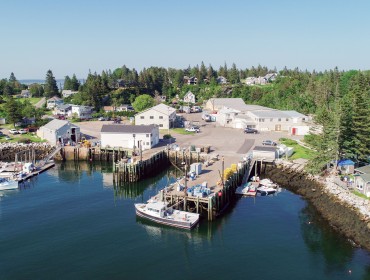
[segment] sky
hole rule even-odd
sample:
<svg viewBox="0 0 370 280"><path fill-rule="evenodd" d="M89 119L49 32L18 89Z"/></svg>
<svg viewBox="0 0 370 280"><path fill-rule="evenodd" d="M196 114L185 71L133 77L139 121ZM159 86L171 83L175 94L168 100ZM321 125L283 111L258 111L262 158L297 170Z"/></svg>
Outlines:
<svg viewBox="0 0 370 280"><path fill-rule="evenodd" d="M181 68L204 63L218 69L219 65L236 63L238 68L247 68L260 65L280 69L284 67L323 71L337 66L340 70L358 69L365 70L370 69L370 15L370 1L366 0L343 1L339 0L266 0L262 1L238 0L221 1L215 0L189 0L185 1L171 0L65 0L61 1L39 0L0 0L0 78L8 78L13 71L17 79L44 79L49 68L57 79L76 74L78 78L86 78L89 71L99 73L103 70L115 69L123 65L140 70L146 67L155 66Z"/></svg>

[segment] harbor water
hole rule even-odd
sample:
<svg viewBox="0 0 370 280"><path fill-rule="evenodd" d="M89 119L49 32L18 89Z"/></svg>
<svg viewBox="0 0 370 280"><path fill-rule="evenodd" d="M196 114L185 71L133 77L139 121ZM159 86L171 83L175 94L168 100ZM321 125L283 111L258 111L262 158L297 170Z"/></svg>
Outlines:
<svg viewBox="0 0 370 280"><path fill-rule="evenodd" d="M68 163L62 163L36 177L16 191L0 192L0 279L282 279L370 279L370 253L357 247L330 227L310 204L297 195L285 190L273 196L238 199L222 217L212 222L202 219L199 226L192 231L176 229L155 224L136 217L133 203L146 201L173 180L173 171L167 171L140 183L122 187L114 187L111 166Z"/></svg>

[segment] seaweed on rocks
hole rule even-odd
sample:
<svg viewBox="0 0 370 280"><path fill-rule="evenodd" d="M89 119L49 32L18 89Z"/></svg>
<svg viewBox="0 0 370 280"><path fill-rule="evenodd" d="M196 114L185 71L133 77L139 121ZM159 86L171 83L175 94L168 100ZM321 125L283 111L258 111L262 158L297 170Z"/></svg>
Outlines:
<svg viewBox="0 0 370 280"><path fill-rule="evenodd" d="M293 171L289 169L285 170L279 167L274 166L270 166L265 169L264 175L285 188L301 196L311 202L319 212L336 230L362 247L363 247L370 251L370 219L361 214L354 206L347 203L331 193L325 190L325 181L320 182L309 178L306 174Z"/></svg>

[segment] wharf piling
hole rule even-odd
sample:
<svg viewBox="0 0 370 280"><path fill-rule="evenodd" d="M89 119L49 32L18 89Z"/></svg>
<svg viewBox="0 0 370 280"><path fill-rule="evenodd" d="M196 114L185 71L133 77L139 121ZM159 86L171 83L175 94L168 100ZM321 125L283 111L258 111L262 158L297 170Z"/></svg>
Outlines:
<svg viewBox="0 0 370 280"><path fill-rule="evenodd" d="M163 199L168 202L170 206L176 205L180 209L182 204L182 210L188 211L191 210L204 216L210 221L214 220L216 217L220 216L235 199L235 191L237 187L241 184L245 176L249 177L251 173L252 169L255 164L255 161L250 160L245 162L240 163L238 168L224 183L223 187L219 191L215 192L208 197L188 196L184 193L177 193L169 192L162 195ZM183 201L183 203L178 204L179 201Z"/></svg>
<svg viewBox="0 0 370 280"><path fill-rule="evenodd" d="M145 160L139 160L135 162L131 163L125 162L123 159L114 164L113 180L119 185L123 183L131 183L136 182L155 174L167 168L170 164L167 152L164 150L154 154L149 158Z"/></svg>

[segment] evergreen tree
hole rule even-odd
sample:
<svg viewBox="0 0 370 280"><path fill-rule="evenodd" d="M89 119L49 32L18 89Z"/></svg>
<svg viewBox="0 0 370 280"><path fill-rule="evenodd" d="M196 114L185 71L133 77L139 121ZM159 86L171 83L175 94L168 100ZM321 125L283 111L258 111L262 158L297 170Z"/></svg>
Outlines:
<svg viewBox="0 0 370 280"><path fill-rule="evenodd" d="M80 86L80 83L76 77L76 76L74 73L71 79L71 90L76 91L78 91Z"/></svg>
<svg viewBox="0 0 370 280"><path fill-rule="evenodd" d="M71 90L72 88L72 83L70 78L67 74L67 76L65 76L63 89L66 90Z"/></svg>
<svg viewBox="0 0 370 280"><path fill-rule="evenodd" d="M44 93L45 97L49 98L55 96L60 96L56 81L51 70L49 69L47 72L45 82Z"/></svg>
<svg viewBox="0 0 370 280"><path fill-rule="evenodd" d="M13 72L12 71L9 78L9 82L12 84L14 84L17 80Z"/></svg>
<svg viewBox="0 0 370 280"><path fill-rule="evenodd" d="M7 117L7 121L10 123L12 123L15 128L15 124L21 120L22 118L21 112L22 104L21 104L12 97L8 97L5 104L4 109Z"/></svg>
<svg viewBox="0 0 370 280"><path fill-rule="evenodd" d="M353 121L352 126L354 133L354 151L358 160L365 162L370 153L370 106L368 90L367 88L368 82L362 73L359 73L356 80L357 84L354 90L353 95Z"/></svg>
<svg viewBox="0 0 370 280"><path fill-rule="evenodd" d="M236 84L240 82L239 72L237 68L236 69L236 65L237 64L233 63L231 68L228 72L228 73L227 77L228 75L229 82L233 83L231 84Z"/></svg>

